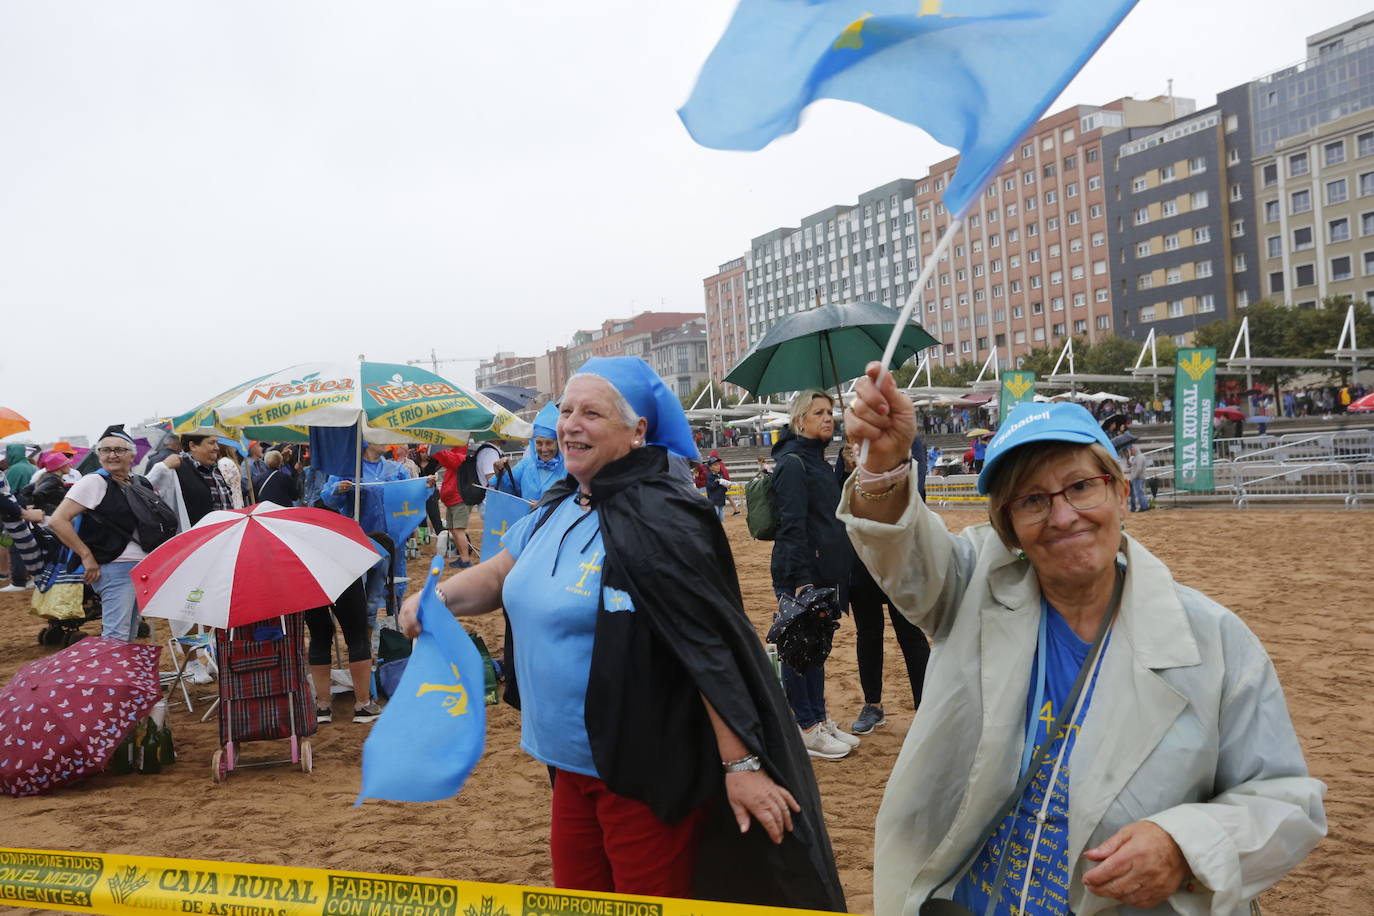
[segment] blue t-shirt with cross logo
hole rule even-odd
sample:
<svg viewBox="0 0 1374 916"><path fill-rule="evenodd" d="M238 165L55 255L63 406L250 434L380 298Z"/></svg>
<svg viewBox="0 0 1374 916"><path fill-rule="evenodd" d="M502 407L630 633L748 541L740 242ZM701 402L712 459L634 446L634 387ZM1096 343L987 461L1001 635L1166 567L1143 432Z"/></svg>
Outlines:
<svg viewBox="0 0 1374 916"><path fill-rule="evenodd" d="M605 554L596 511L585 511L570 497L557 506L536 533L533 529L545 510L540 509L520 519L505 535L504 547L517 559L503 586L503 602L518 649L515 663L522 704L522 749L544 764L598 778L585 725L585 703L598 610L603 600L602 576ZM606 588L604 598L608 612L634 612L633 603L626 593Z"/></svg>
<svg viewBox="0 0 1374 916"><path fill-rule="evenodd" d="M1027 788L1016 810L1008 815L985 845L971 869L958 884L952 898L980 916L985 912L1003 852L1009 852L1009 866L994 913L998 916L1069 916L1070 864L1068 854L1068 826L1070 774L1069 758L1094 691L1098 670L1094 670L1084 689L1085 695L1077 718L1060 732ZM1079 638L1059 613L1042 602L1044 632L1043 653L1037 648L1026 705L1028 751L1044 741L1093 646ZM1037 815L1041 809L1048 789L1051 798L1038 844L1034 839ZM1033 860L1024 911L1018 906L1034 844ZM1067 741L1063 763L1051 788L1049 784L1062 745ZM1043 666L1045 679L1039 709L1035 709L1037 688Z"/></svg>

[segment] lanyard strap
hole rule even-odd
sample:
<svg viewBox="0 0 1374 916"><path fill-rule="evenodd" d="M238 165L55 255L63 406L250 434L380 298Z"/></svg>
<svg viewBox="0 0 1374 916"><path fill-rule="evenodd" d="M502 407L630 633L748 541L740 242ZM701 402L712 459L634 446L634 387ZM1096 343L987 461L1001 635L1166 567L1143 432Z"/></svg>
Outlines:
<svg viewBox="0 0 1374 916"><path fill-rule="evenodd" d="M939 889L960 879L974 865L987 839L1008 815L1015 811L1026 788L1048 754L1056 736L1065 725L1068 717L1072 715L1091 669L1095 667L1097 658L1119 607L1124 583L1124 568L1117 566L1114 586L1108 609L1087 657L1082 665L1069 695L1048 731L1044 741L1036 746L1029 765L1006 800L979 834L971 851L953 871L931 889L925 900L930 901ZM1008 857L1005 849L989 900L989 912L994 908L1005 880Z"/></svg>
<svg viewBox="0 0 1374 916"><path fill-rule="evenodd" d="M1034 737L1035 735L1034 726L1042 706L1047 679L1047 632L1048 608L1046 600L1042 597L1041 602L1041 611L1038 630L1036 663L1037 673L1034 701L1031 707L1032 712L1028 726L1019 773L1023 775L1028 770L1035 747Z"/></svg>

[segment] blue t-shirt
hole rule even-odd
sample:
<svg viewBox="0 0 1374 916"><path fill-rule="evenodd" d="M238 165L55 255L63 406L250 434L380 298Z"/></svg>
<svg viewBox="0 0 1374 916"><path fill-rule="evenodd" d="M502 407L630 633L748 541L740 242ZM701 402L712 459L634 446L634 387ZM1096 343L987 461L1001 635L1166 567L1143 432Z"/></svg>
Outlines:
<svg viewBox="0 0 1374 916"><path fill-rule="evenodd" d="M1027 787L1015 812L1008 815L985 845L971 869L957 884L953 898L979 916L983 916L1005 846L1012 843L1007 872L995 913L999 916L1022 913L1026 916L1068 916L1071 868L1068 859L1069 760L1080 726L1090 704L1098 673L1094 671L1086 688L1079 717L1056 739ZM1092 643L1081 641L1061 615L1042 600L1042 613L1045 625L1044 660L1037 648L1026 704L1027 749L1020 766L1026 766L1035 746L1045 740L1047 730L1068 698L1081 667L1088 656ZM1035 816L1040 810L1056 759L1065 740L1064 764L1060 767L1036 853L1030 888L1024 911L1018 910L1019 898L1025 879L1025 866L1035 833ZM1044 690L1039 710L1034 708L1042 663L1045 668Z"/></svg>
<svg viewBox="0 0 1374 916"><path fill-rule="evenodd" d="M598 777L585 725L585 704L597 615L602 596L601 571L605 556L596 510L584 512L571 497L560 503L532 538L533 527L545 510L538 510L520 519L505 536L504 546L517 559L503 586L503 602L517 646L516 669L522 704L522 748L542 763L588 776ZM607 610L634 610L628 596L618 592L606 596Z"/></svg>

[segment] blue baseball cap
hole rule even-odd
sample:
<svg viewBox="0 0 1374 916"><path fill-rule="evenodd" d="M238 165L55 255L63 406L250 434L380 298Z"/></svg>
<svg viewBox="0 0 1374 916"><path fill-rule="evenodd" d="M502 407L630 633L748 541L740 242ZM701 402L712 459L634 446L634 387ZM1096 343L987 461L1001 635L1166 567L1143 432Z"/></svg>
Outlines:
<svg viewBox="0 0 1374 916"><path fill-rule="evenodd" d="M1089 412L1082 406L1072 402L1050 403L1025 402L1017 405L1009 412L998 431L987 447L983 467L976 486L980 495L986 495L996 467L1009 452L1024 445L1037 442L1064 442L1088 445L1095 442L1101 445L1110 453L1116 452L1110 440Z"/></svg>

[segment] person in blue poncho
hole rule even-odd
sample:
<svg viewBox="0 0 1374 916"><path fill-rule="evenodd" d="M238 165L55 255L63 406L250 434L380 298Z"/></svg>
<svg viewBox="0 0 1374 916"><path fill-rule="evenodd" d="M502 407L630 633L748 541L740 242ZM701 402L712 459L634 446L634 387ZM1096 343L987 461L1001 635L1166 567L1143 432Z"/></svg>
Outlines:
<svg viewBox="0 0 1374 916"><path fill-rule="evenodd" d="M680 400L643 360L633 357L589 359L568 382L559 403L558 439L568 473L544 494L539 508L512 526L500 551L434 587L437 599L458 617L505 608L516 631L523 749L554 771L550 852L557 887L843 911L844 901L812 768L763 645L745 612L728 540L718 519L692 486L671 471L669 457L697 454ZM418 596L410 597L399 615L403 633L419 635Z"/></svg>
<svg viewBox="0 0 1374 916"><path fill-rule="evenodd" d="M496 461L496 473L489 481L490 486L530 501L538 501L549 488L566 476L564 461L558 447L556 426L558 419L558 407L552 400L540 410L533 422L533 435L529 448L522 459L512 467L508 458Z"/></svg>

